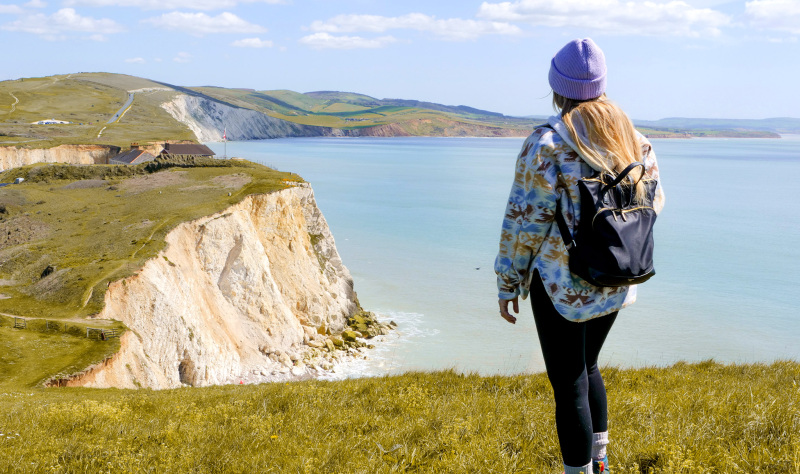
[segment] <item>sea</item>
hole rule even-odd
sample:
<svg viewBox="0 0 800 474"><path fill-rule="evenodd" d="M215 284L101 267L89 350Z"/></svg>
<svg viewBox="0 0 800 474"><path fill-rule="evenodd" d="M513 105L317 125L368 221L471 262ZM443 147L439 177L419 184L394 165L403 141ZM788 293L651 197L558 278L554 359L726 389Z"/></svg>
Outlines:
<svg viewBox="0 0 800 474"><path fill-rule="evenodd" d="M502 219L522 138L408 138L297 138L208 144L217 154L245 158L284 171L296 172L313 185L318 205L326 218L346 267L350 269L362 307L399 326L362 359L344 364L333 377L377 376L401 372L449 369L486 375L542 372L544 368L529 301L522 301L517 325L508 324L499 315L493 264L496 255ZM651 140L658 159L667 203L656 224L656 276L638 288L638 302L621 312L601 354L601 365L620 367L666 366L681 361L713 360L726 363L770 362L785 359L800 360L800 185L800 135L785 135L780 139L697 138Z"/></svg>

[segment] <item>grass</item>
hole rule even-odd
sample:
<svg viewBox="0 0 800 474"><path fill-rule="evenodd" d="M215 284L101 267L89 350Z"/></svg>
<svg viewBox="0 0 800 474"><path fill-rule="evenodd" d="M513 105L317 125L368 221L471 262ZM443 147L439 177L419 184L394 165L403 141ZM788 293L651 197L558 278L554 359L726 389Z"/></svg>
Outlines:
<svg viewBox="0 0 800 474"><path fill-rule="evenodd" d="M130 276L165 246L164 236L179 223L216 213L252 194L266 193L287 187L284 180L300 181L299 177L245 161L208 159L185 163L160 162L133 166L95 165L91 166L33 165L10 170L0 175L0 182L11 182L17 177L27 178L22 184L4 187L0 197L0 295L0 312L29 317L59 319L82 318L102 310L107 283ZM47 267L53 267L52 275L43 275Z"/></svg>
<svg viewBox="0 0 800 474"><path fill-rule="evenodd" d="M333 382L314 381L250 386L228 386L161 391L139 390L48 389L3 391L0 395L0 468L5 472L304 472L319 473L434 472L561 473L559 450L554 428L552 392L544 374L485 377L445 371ZM800 364L793 362L728 366L707 362L662 368L605 369L610 402L610 462L614 473L800 473Z"/></svg>
<svg viewBox="0 0 800 474"><path fill-rule="evenodd" d="M146 142L167 140L195 140L194 134L184 125L173 119L160 105L174 96L175 91L154 91L137 93L132 107L119 122L112 124L106 123L128 98L128 90L147 88L165 88L162 84L132 76L98 73L83 73L39 78L29 78L0 82L0 146L21 146L29 148L48 148L64 144L107 144L126 147L132 142ZM37 121L51 118L71 122L70 124L50 126L30 124Z"/></svg>
<svg viewBox="0 0 800 474"><path fill-rule="evenodd" d="M109 321L95 321L91 323L62 322L47 324L46 320L28 320L26 329L15 329L12 317L0 316L0 392L13 389L37 387L51 378L76 373L91 365L99 363L119 350L120 344L118 337L104 341L86 338L86 327L123 329L121 323Z"/></svg>

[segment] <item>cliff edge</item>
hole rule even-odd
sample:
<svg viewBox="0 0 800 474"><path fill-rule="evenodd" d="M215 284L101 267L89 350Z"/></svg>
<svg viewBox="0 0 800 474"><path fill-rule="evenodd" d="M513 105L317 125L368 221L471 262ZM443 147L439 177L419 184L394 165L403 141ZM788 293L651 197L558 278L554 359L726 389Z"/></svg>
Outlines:
<svg viewBox="0 0 800 474"><path fill-rule="evenodd" d="M323 348L329 340L325 333L339 333L346 328L348 318L359 310L351 276L339 257L333 238L309 187L294 187L268 194L251 195L222 212L179 225L166 235L167 248L146 263L136 275L110 284L105 296L105 308L95 317L121 320L130 329L122 337L120 351L110 359L60 384L72 386L134 388L175 388L183 385L202 386L247 381L266 381L315 375L329 367Z"/></svg>

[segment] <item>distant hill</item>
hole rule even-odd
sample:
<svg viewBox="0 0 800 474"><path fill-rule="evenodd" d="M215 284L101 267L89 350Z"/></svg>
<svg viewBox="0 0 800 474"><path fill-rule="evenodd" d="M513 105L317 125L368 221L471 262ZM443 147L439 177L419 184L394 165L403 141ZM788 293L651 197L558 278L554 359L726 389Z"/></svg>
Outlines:
<svg viewBox="0 0 800 474"><path fill-rule="evenodd" d="M692 118L667 118L654 121L635 121L637 126L659 128L696 129L721 130L761 130L782 133L800 133L800 118L794 118L742 119L714 119Z"/></svg>
<svg viewBox="0 0 800 474"><path fill-rule="evenodd" d="M410 99L377 98L353 92L321 91L303 93L287 90L259 91L245 88L187 87L132 76L106 73L77 73L41 78L26 78L0 82L0 146L42 148L65 144L104 144L125 147L132 142L151 143L162 141L221 141L224 130L228 139L237 140L307 136L527 136L535 125L546 120L539 116L515 117L463 105L447 105ZM642 132L650 137L683 138L702 136L777 137L779 133L800 133L800 119L780 118L757 120L733 120L670 118L656 121L634 121ZM51 119L70 123L39 125L34 122ZM133 101L127 106L132 93Z"/></svg>

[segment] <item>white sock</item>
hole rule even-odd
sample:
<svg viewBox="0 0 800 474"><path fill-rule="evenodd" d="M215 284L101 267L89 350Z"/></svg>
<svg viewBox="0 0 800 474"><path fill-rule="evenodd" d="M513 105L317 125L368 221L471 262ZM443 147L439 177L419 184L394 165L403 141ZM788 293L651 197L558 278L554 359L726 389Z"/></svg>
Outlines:
<svg viewBox="0 0 800 474"><path fill-rule="evenodd" d="M591 460L587 465L583 466L575 467L564 465L564 474L594 474Z"/></svg>
<svg viewBox="0 0 800 474"><path fill-rule="evenodd" d="M596 461L602 461L606 456L606 447L609 442L608 439L608 431L604 431L606 432L594 433L593 434L592 455L592 459Z"/></svg>

